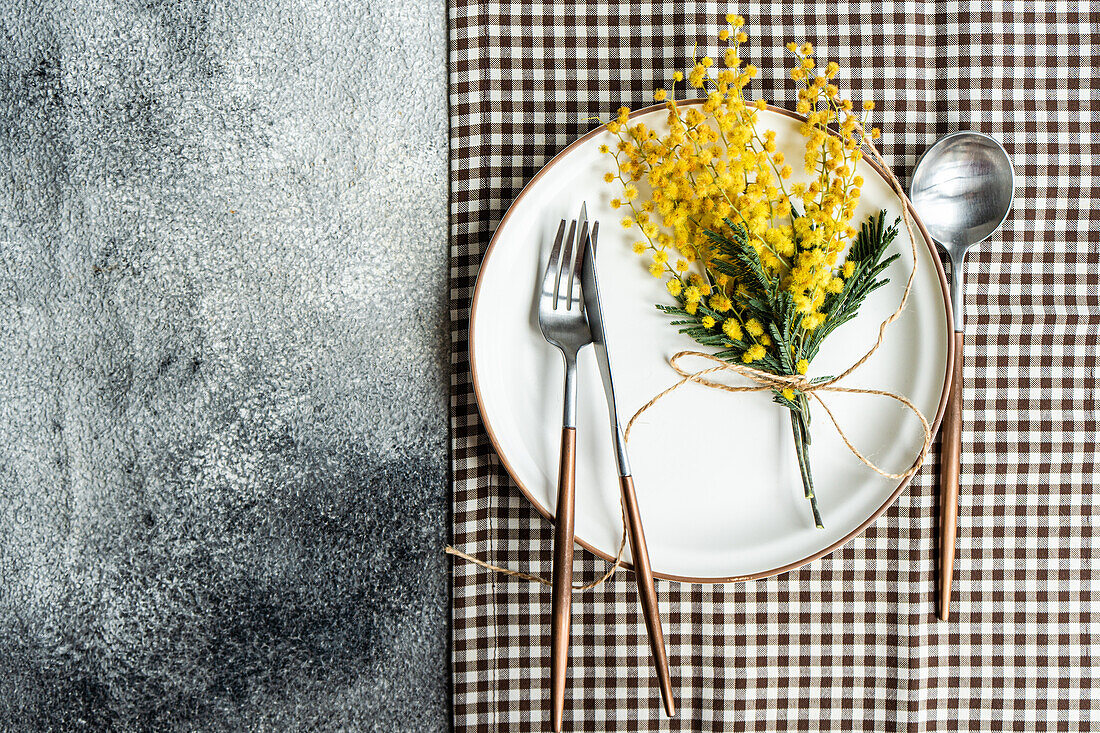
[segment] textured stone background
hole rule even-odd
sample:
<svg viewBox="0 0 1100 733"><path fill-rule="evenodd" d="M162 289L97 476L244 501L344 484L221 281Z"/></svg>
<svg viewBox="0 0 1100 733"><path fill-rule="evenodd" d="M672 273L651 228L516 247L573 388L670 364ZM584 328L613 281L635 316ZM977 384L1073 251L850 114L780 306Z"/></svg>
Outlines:
<svg viewBox="0 0 1100 733"><path fill-rule="evenodd" d="M445 116L443 3L347 0L250 2L61 0L0 5L0 594L0 730L444 730L447 726L446 581L441 550L447 533L445 413Z"/></svg>

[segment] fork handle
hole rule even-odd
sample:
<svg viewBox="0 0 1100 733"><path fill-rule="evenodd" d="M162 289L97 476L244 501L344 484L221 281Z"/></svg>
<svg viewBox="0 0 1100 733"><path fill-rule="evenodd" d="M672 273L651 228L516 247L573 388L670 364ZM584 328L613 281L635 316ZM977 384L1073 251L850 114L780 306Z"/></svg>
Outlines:
<svg viewBox="0 0 1100 733"><path fill-rule="evenodd" d="M620 484L625 512L633 565L652 654L667 715L674 716L676 711L656 592L637 500L631 476L620 476Z"/></svg>
<svg viewBox="0 0 1100 733"><path fill-rule="evenodd" d="M568 653L570 637L572 574L574 551L574 492L576 429L572 427L563 427L562 432L559 470L557 507L555 517L554 549L552 573L552 629L551 652L551 715L553 732L559 733L562 726Z"/></svg>

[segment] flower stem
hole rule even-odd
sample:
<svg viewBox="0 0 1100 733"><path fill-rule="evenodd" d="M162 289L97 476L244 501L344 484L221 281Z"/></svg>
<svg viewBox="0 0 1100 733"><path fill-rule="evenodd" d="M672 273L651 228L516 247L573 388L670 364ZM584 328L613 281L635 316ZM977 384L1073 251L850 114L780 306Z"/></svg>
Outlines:
<svg viewBox="0 0 1100 733"><path fill-rule="evenodd" d="M823 525L814 490L808 452L809 436L807 422L802 410L791 410L791 421L795 444L805 495L809 501L816 527L822 529Z"/></svg>

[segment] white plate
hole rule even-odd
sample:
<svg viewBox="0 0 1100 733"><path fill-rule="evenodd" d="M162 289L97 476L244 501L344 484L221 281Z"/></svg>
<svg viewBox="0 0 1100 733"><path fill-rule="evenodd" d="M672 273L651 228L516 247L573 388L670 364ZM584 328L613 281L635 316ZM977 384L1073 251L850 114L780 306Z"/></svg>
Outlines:
<svg viewBox="0 0 1100 733"><path fill-rule="evenodd" d="M654 573L665 578L706 582L761 577L791 569L826 553L855 536L895 499L905 485L877 476L848 452L819 406L813 408L811 459L825 530L815 529L799 478L788 414L765 393L732 395L689 384L645 414L633 429L629 451ZM559 352L544 341L538 328L535 294L559 220L574 218L585 200L590 218L601 222L598 267L622 421L677 378L666 361L676 351L702 348L675 330L653 304L671 302L660 281L648 275L643 259L629 251L635 237L617 224L622 215L608 204L619 192L601 178L613 163L596 149L614 138L602 128L585 135L552 160L524 189L499 225L483 261L472 305L470 345L474 385L483 420L506 469L541 514L550 517L556 504L556 479L561 423L563 366ZM943 409L951 345L948 297L942 267L926 232L918 223L918 270L905 314L888 328L885 344L844 384L895 391L908 396L937 425ZM580 354L576 476L576 534L579 544L610 558L618 549L621 526L617 477L600 380L591 348ZM923 432L914 416L886 397L826 394L826 398L854 445L890 473L905 470L919 450ZM858 317L829 336L811 367L810 376L840 373L871 346L879 323L895 309L912 265L908 237L903 226L891 249L903 255L886 271L892 282L869 297ZM885 207L891 220L902 212L902 203L877 170L861 164L866 181L856 221ZM771 109L762 115L765 128L776 130L778 147L793 161L803 158L803 142L794 116ZM658 129L665 112L660 107L641 111L634 118Z"/></svg>

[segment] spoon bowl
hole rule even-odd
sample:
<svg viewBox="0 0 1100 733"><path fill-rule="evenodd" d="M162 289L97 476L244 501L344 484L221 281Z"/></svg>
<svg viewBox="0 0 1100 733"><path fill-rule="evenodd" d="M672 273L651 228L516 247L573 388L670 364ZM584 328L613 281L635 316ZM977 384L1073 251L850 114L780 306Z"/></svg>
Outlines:
<svg viewBox="0 0 1100 733"><path fill-rule="evenodd" d="M985 239L998 229L1010 211L1014 193L1014 174L1010 159L999 142L981 133L966 131L952 134L940 139L920 157L911 183L911 199L932 237L946 248L962 253L972 245Z"/></svg>
<svg viewBox="0 0 1100 733"><path fill-rule="evenodd" d="M1014 171L1009 156L999 142L987 135L970 131L962 131L943 137L925 152L918 161L910 188L911 201L934 240L946 249L952 264L952 295L956 331L962 330L962 295L961 274L963 258L970 247L992 235L1001 225L1011 209L1014 190Z"/></svg>

